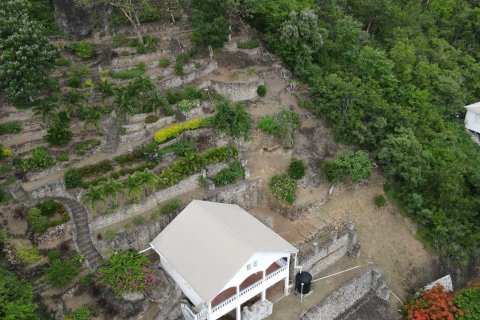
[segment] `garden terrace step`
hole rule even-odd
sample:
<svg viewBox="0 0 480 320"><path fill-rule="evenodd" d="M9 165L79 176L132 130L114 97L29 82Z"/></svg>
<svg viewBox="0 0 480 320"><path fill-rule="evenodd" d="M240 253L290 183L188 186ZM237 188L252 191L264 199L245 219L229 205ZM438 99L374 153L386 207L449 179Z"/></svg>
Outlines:
<svg viewBox="0 0 480 320"><path fill-rule="evenodd" d="M87 217L87 213L84 207L79 203L71 199L57 197L53 199L60 202L61 202L71 214L73 216L77 233L77 244L81 252L85 257L87 263L90 269L94 270L100 264L101 257L91 240Z"/></svg>

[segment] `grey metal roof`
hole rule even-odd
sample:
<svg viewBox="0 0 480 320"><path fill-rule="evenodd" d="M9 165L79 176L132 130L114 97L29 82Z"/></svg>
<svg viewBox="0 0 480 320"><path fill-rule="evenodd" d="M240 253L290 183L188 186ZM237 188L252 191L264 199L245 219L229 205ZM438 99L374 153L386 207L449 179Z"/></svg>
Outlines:
<svg viewBox="0 0 480 320"><path fill-rule="evenodd" d="M465 106L465 108L469 111L471 111L475 113L480 113L480 102L476 102L476 103L468 105L469 106Z"/></svg>
<svg viewBox="0 0 480 320"><path fill-rule="evenodd" d="M168 262L183 278L204 302L208 303L213 299L246 263L251 256L259 251L267 251L297 253L297 249L251 215L237 205L194 200L150 243L154 250L164 257Z"/></svg>

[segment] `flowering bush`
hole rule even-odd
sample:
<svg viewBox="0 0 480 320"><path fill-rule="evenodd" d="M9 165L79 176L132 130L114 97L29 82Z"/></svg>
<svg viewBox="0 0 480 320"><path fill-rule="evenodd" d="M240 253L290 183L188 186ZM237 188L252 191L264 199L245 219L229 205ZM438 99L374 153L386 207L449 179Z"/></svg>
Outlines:
<svg viewBox="0 0 480 320"><path fill-rule="evenodd" d="M152 286L155 282L155 276L149 265L149 260L143 255L135 251L131 250L130 251L118 252L114 253L109 259L106 265L100 268L98 272L97 281L98 282L112 288L115 293L119 296L127 293L136 292L143 292Z"/></svg>
<svg viewBox="0 0 480 320"><path fill-rule="evenodd" d="M412 320L432 320L436 319L449 320L454 320L457 318L462 317L464 312L455 305L454 300L455 295L451 293L447 293L441 285L437 285L436 287L422 292L420 296L404 306L403 313L405 319Z"/></svg>
<svg viewBox="0 0 480 320"><path fill-rule="evenodd" d="M173 138L178 137L180 133L184 131L191 130L207 126L210 122L208 118L197 118L191 120L169 126L158 131L154 135L154 139L157 143L161 143Z"/></svg>

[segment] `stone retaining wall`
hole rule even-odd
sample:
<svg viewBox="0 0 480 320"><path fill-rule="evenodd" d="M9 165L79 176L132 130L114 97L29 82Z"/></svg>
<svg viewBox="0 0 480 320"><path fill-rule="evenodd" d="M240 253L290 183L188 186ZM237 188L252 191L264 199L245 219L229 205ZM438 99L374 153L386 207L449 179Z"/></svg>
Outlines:
<svg viewBox="0 0 480 320"><path fill-rule="evenodd" d="M329 227L320 230L308 240L298 246L299 250L298 261L304 270L314 275L324 270L329 266L333 264L345 255L354 256L358 256L360 253L355 230L353 225L351 222L345 221L340 228L336 227L331 232Z"/></svg>
<svg viewBox="0 0 480 320"><path fill-rule="evenodd" d="M241 101L250 100L254 99L258 97L257 91L258 85L264 85L264 79L259 77L259 78L253 81L247 82L223 82L215 80L210 80L210 84L213 89L217 92L223 96L228 98L233 101Z"/></svg>
<svg viewBox="0 0 480 320"><path fill-rule="evenodd" d="M333 320L340 316L369 294L374 294L379 298L386 301L389 300L390 292L386 284L381 278L381 270L371 265L366 271L349 281L344 285L300 317L301 320Z"/></svg>
<svg viewBox="0 0 480 320"><path fill-rule="evenodd" d="M28 192L31 199L39 199L47 197L48 198L59 197L63 197L71 199L77 200L73 195L69 193L66 189L63 181L59 181L61 182L56 182L44 185L38 188Z"/></svg>
<svg viewBox="0 0 480 320"><path fill-rule="evenodd" d="M217 68L219 64L215 60L211 60L203 69L199 70L195 70L188 74L182 76L178 76L163 80L158 83L158 87L161 91L160 93L166 90L175 88L180 87L196 80L207 75Z"/></svg>

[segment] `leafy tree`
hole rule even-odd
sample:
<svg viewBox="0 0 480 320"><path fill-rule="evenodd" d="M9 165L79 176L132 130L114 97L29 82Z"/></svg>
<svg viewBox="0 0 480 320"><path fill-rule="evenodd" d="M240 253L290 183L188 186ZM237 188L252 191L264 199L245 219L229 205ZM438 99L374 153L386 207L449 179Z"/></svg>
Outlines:
<svg viewBox="0 0 480 320"><path fill-rule="evenodd" d="M223 1L219 0L205 0L201 1L191 1L191 4L193 11L191 18L191 22L194 29L192 33L192 41L199 46L205 47L210 45L214 48L220 48L228 40L229 28Z"/></svg>
<svg viewBox="0 0 480 320"><path fill-rule="evenodd" d="M338 183L347 176L351 182L356 183L369 178L371 174L371 162L369 159L367 154L363 151L359 150L354 152L346 152L340 151L336 153L335 160L327 161L323 164L324 173L328 181L332 183Z"/></svg>
<svg viewBox="0 0 480 320"><path fill-rule="evenodd" d="M34 301L34 297L32 287L28 282L19 280L15 274L3 268L0 268L0 318L7 320L27 320L40 318L38 311L38 306Z"/></svg>
<svg viewBox="0 0 480 320"><path fill-rule="evenodd" d="M0 87L11 99L22 100L28 99L33 101L33 97L38 93L40 89L49 88L56 88L57 85L52 78L48 75L48 71L52 68L56 59L59 55L59 51L49 43L48 39L43 36L43 28L39 23L32 20L27 13L30 2L23 0L4 0L0 9L0 16L2 16L0 23L0 50L2 53L0 56Z"/></svg>
<svg viewBox="0 0 480 320"><path fill-rule="evenodd" d="M313 61L313 56L316 55L323 45L323 40L322 31L319 26L317 15L311 9L306 9L299 12L293 11L289 14L288 20L284 22L280 30L278 49L285 61L291 66L297 74L305 74L304 68L311 64Z"/></svg>

